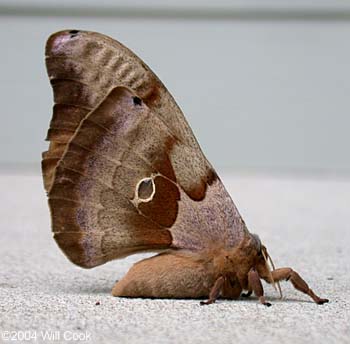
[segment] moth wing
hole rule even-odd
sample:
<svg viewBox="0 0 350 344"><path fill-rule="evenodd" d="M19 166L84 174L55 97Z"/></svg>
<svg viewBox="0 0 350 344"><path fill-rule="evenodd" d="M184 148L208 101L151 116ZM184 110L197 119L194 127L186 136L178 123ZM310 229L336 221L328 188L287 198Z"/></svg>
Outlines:
<svg viewBox="0 0 350 344"><path fill-rule="evenodd" d="M72 262L81 266L92 267L135 252L164 249L169 247L199 250L207 248L215 242L232 246L240 241L244 232L244 224L224 187L214 172L207 177L196 163L201 152L189 148L174 135L159 117L155 114L129 89L122 87L116 87L107 96L81 123L68 144L64 153L57 166L52 185L48 194L52 220L52 227L56 241ZM185 181L195 177L200 189L187 188ZM198 201L199 190L205 196ZM202 187L201 180L207 181Z"/></svg>
<svg viewBox="0 0 350 344"><path fill-rule="evenodd" d="M119 42L99 33L74 30L66 30L51 35L47 42L45 51L47 72L53 89L54 99L53 115L47 135L47 139L50 143L48 151L43 153L42 167L45 189L50 189L56 167L65 150L66 146L83 118L97 106L115 86L124 86L130 88L164 121L172 132L187 145L200 149L181 111L173 98L161 82L145 63L131 51ZM209 164L203 160L202 167Z"/></svg>
<svg viewBox="0 0 350 344"><path fill-rule="evenodd" d="M65 31L51 36L46 47L48 72L53 86L55 102L54 113L48 135L50 146L43 159L43 174L48 193L55 239L71 261L81 266L92 267L135 252L162 249L170 247L198 250L206 248L215 242L230 246L236 245L242 238L246 230L243 221L224 187L202 152L182 113L166 89L144 63L120 43L98 33ZM116 84L123 85L112 88Z"/></svg>

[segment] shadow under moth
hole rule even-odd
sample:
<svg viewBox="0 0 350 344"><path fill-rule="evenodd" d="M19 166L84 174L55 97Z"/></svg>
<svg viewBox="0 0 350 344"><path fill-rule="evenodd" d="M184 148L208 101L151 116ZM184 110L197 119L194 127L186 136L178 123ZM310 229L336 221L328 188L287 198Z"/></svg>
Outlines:
<svg viewBox="0 0 350 344"><path fill-rule="evenodd" d="M181 110L163 84L144 62L119 42L99 33L74 30L67 30L50 35L46 45L46 66L54 96L53 114L47 138L50 143L47 151L43 153L42 168L44 183L51 213L52 229L56 242L71 262L85 268L92 268L114 259L140 252L155 251L157 255L140 261L131 268L123 279L117 282L112 290L113 296L163 298L208 298L200 304L211 304L218 298L236 299L254 293L263 305L271 305L265 299L261 279L279 287L280 280L290 280L296 289L308 295L319 305L329 301L316 295L298 273L287 267L275 269L266 248L256 234L251 234L214 169L203 154Z"/></svg>

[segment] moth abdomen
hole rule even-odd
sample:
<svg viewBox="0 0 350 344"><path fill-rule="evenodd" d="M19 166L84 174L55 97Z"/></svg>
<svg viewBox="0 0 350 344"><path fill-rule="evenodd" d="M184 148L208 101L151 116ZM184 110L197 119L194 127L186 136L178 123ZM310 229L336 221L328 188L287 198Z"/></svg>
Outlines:
<svg viewBox="0 0 350 344"><path fill-rule="evenodd" d="M146 297L169 298L204 298L210 292L210 287L215 280L207 270L205 265L199 260L192 256L183 255L170 251L141 261L135 264L121 281L117 282L112 291L112 295L117 296Z"/></svg>

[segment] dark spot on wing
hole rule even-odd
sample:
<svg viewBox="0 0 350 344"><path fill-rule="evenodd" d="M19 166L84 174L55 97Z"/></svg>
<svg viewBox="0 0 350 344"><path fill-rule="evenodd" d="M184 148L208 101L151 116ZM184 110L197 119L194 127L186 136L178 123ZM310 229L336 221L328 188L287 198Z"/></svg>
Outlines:
<svg viewBox="0 0 350 344"><path fill-rule="evenodd" d="M76 37L78 35L79 31L77 30L70 30L69 33L70 34L70 38Z"/></svg>
<svg viewBox="0 0 350 344"><path fill-rule="evenodd" d="M134 98L133 96L133 101L134 105L139 106L141 106L142 102L142 101L139 97L135 96Z"/></svg>

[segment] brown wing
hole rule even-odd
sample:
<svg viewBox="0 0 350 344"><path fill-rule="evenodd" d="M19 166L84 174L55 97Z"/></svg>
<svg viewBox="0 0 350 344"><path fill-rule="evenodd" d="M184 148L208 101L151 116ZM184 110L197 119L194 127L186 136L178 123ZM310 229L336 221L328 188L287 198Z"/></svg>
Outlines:
<svg viewBox="0 0 350 344"><path fill-rule="evenodd" d="M83 105L64 100L58 104L63 107L67 106L71 110L64 112L58 111L52 122L50 131L54 132L49 151L45 156L43 167L48 193L55 239L66 254L75 263L84 267L93 267L109 260L140 251L163 249L169 247L186 248L194 250L206 248L215 241L228 246L234 246L241 240L246 230L242 220L221 182L201 151L183 115L169 94L152 72L146 70L157 85L157 98L151 98L139 91L120 86L112 89L103 100L74 127L72 122L70 135L65 130L73 109ZM52 45L51 50L72 52L73 48L66 44L80 35L84 41L102 40L102 46L122 47L119 56L125 54L135 63L134 67L143 65L141 61L119 44L104 36L92 33L80 33L72 38L65 32L50 37L48 46ZM67 83L66 94L73 94L69 81L63 78L62 84ZM80 92L77 101L84 103L91 95L84 97ZM103 63L100 71L103 76L106 72ZM57 159L52 165L45 165L45 161L53 161ZM83 72L79 80L87 77ZM76 52L77 61L80 55Z"/></svg>
<svg viewBox="0 0 350 344"><path fill-rule="evenodd" d="M199 148L183 115L173 98L155 75L135 54L118 42L104 35L98 33L74 30L57 32L50 36L46 45L46 63L48 75L53 88L54 100L53 114L47 138L51 142L48 151L43 153L42 167L46 191L50 189L55 168L64 151L66 146L82 119L102 101L110 90L117 86L129 87L165 122L173 133L187 144ZM202 194L196 196L202 197Z"/></svg>

